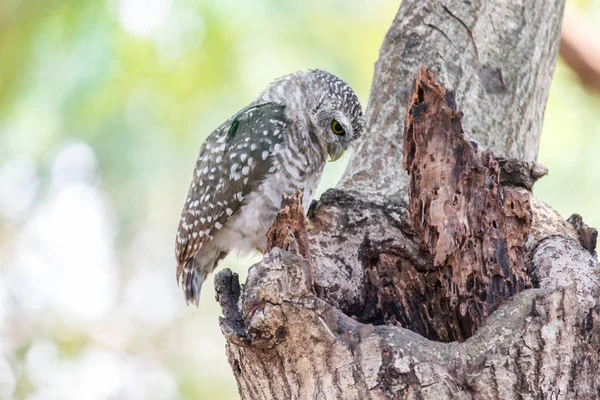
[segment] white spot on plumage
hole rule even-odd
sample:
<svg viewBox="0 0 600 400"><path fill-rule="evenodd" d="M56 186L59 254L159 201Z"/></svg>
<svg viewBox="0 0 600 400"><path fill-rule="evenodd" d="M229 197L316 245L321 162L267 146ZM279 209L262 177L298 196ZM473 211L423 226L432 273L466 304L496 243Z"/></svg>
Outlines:
<svg viewBox="0 0 600 400"><path fill-rule="evenodd" d="M231 166L230 175L230 179L234 180L235 181L239 180L241 177L240 173L238 172L239 164L235 163Z"/></svg>
<svg viewBox="0 0 600 400"><path fill-rule="evenodd" d="M266 160L269 154L269 152L267 151L263 151L262 154L262 159L265 160Z"/></svg>
<svg viewBox="0 0 600 400"><path fill-rule="evenodd" d="M250 168L247 166L246 166L242 168L242 174L244 175L248 175L249 173ZM245 183L247 183L246 181Z"/></svg>

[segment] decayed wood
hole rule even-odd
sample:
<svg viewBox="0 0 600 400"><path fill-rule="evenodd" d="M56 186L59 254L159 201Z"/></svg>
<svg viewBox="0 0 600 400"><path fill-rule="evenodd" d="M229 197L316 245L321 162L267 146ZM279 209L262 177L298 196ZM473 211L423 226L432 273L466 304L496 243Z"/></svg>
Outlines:
<svg viewBox="0 0 600 400"><path fill-rule="evenodd" d="M411 223L419 238L434 257L434 271L425 278L426 301L419 311L432 324L436 339L446 341L463 340L471 336L481 324L502 302L532 285L525 268L525 242L530 230L532 215L529 192L501 184L500 164L489 151L478 154L475 146L465 138L462 128L462 113L457 111L454 92L445 90L426 67L421 67L415 77L407 113L404 137L404 167L410 175L409 190L409 212Z"/></svg>
<svg viewBox="0 0 600 400"><path fill-rule="evenodd" d="M308 235L307 237L306 221L304 217L304 210L302 204L302 191L298 190L293 196L283 195L280 211L275 221L267 234L268 243L267 252L276 247L299 255L306 259L309 259Z"/></svg>
<svg viewBox="0 0 600 400"><path fill-rule="evenodd" d="M450 2L404 0L381 50L367 114L367 132L339 188L327 192L308 211L312 227L307 239L308 257L300 255L304 217L294 212L294 198L271 235L271 243L293 251L273 248L253 267L242 290L236 275L227 270L218 274L214 282L223 313L220 324L227 341L227 354L243 399L375 399L398 398L430 399L599 398L600 332L600 264L580 243L586 230L574 227L530 193L531 187L547 171L534 162L550 76L554 65L560 27L561 0L526 1ZM439 107L419 110L419 122L412 121L414 154L403 148L403 131L414 71L425 60L443 83L457 89L456 108L447 93L437 99ZM433 153L440 176L433 174L423 181L427 149ZM453 130L453 119L463 123L466 139ZM507 264L498 259L499 242L506 248ZM433 213L430 206L444 196L448 201ZM404 161L411 174L403 173L403 151L413 154ZM471 274L481 280L479 287L469 285ZM430 208L419 219L419 203ZM441 173L459 171L459 179ZM486 293L486 301L481 300L479 288ZM472 240L472 251L462 241ZM461 324L461 314L470 322ZM439 303L437 310L426 308ZM447 92L439 85L438 94Z"/></svg>

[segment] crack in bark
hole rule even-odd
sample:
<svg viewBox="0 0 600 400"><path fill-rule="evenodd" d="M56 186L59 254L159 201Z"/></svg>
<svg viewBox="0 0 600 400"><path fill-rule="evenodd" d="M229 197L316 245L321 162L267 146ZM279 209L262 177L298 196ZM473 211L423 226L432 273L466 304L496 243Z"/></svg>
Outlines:
<svg viewBox="0 0 600 400"><path fill-rule="evenodd" d="M447 39L449 43L453 46L455 46L451 39L450 38L444 31L432 24L426 23L425 26L427 26L436 31L440 33L443 37Z"/></svg>
<svg viewBox="0 0 600 400"><path fill-rule="evenodd" d="M449 10L446 6L442 4L441 6L445 12L458 22L464 27L473 46L474 52L477 60L479 60L479 56L477 47L471 29L459 18Z"/></svg>

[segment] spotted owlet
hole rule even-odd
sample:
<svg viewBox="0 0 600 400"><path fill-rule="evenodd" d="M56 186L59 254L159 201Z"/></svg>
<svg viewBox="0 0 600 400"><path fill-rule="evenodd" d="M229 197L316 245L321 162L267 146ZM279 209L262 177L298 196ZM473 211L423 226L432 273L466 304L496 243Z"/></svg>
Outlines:
<svg viewBox="0 0 600 400"><path fill-rule="evenodd" d="M176 239L177 281L182 284L187 303L198 304L201 287L207 276L228 253L234 250L245 252L266 249L266 234L278 213L283 193L292 194L299 189L303 191L303 208L307 212L327 159L337 160L354 140L363 132L364 118L359 100L350 86L335 76L320 69L286 75L275 81L247 107L237 113L211 133L201 147L186 201L183 208Z"/></svg>

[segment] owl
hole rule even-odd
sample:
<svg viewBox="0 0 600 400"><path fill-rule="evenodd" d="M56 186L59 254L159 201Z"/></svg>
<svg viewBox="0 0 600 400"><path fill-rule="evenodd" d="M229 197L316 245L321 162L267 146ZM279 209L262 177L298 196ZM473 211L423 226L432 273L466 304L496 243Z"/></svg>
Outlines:
<svg viewBox="0 0 600 400"><path fill-rule="evenodd" d="M364 117L358 98L350 86L336 76L321 70L311 70L286 75L276 80L248 106L239 111L211 133L201 147L179 224L176 240L177 282L182 286L187 304L198 304L202 284L209 274L214 271L220 261L233 251L244 253L255 251L264 252L267 242L266 234L278 213L283 193L290 195L301 189L303 195L303 206L306 214L319 182L327 159L335 162L361 134L364 126Z"/></svg>

